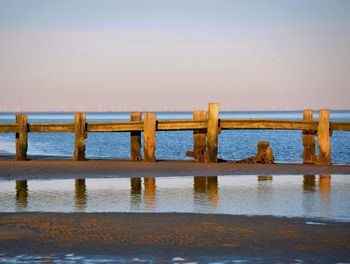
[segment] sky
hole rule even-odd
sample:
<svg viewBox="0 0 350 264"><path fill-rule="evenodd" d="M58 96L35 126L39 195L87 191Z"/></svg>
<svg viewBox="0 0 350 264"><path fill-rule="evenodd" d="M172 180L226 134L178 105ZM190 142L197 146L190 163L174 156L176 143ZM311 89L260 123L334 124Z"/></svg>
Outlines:
<svg viewBox="0 0 350 264"><path fill-rule="evenodd" d="M209 102L219 102L222 110L285 110L311 108L350 109L350 0L148 0L0 0L0 111L120 111L141 110L145 111L206 109Z"/></svg>

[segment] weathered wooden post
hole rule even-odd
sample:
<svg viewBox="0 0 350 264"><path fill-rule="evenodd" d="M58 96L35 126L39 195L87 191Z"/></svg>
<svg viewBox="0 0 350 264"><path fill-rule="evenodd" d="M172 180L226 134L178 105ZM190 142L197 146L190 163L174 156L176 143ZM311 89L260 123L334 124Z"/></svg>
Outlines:
<svg viewBox="0 0 350 264"><path fill-rule="evenodd" d="M141 154L141 131L132 131L130 134L130 156L131 160L136 161L138 161L142 159ZM140 112L131 112L130 120L133 121L141 121L142 119L142 113Z"/></svg>
<svg viewBox="0 0 350 264"><path fill-rule="evenodd" d="M208 108L208 118L207 139L207 153L206 162L211 163L216 163L217 161L218 145L218 136L219 108L219 104L215 103L209 103Z"/></svg>
<svg viewBox="0 0 350 264"><path fill-rule="evenodd" d="M302 156L303 158L303 163L308 164L313 164L316 162L315 145L315 131L311 130L303 130L302 133L303 147L304 147ZM308 122L313 121L313 113L312 109L305 109L303 113L303 120Z"/></svg>
<svg viewBox="0 0 350 264"><path fill-rule="evenodd" d="M27 160L28 139L28 131L27 114L22 113L18 113L17 115L16 113L16 122L18 125L18 131L16 134L16 160Z"/></svg>
<svg viewBox="0 0 350 264"><path fill-rule="evenodd" d="M74 160L80 160L78 161L84 160L86 159L85 154L85 144L84 139L87 138L86 125L86 114L82 112L78 112L80 113L75 113L75 145L74 156Z"/></svg>
<svg viewBox="0 0 350 264"><path fill-rule="evenodd" d="M193 157L196 161L203 162L204 162L204 154L206 150L206 130L204 129L193 130L193 138L194 144L193 153ZM198 110L193 112L193 120L198 121L206 121L207 119L207 115L206 111Z"/></svg>
<svg viewBox="0 0 350 264"><path fill-rule="evenodd" d="M154 113L146 113L144 116L144 161L152 161L152 162L156 161L155 153L156 143L156 114Z"/></svg>
<svg viewBox="0 0 350 264"><path fill-rule="evenodd" d="M327 109L321 109L319 113L318 135L318 142L319 154L317 160L317 164L324 165L329 165L331 162L331 152L330 154L331 149L330 142L330 111Z"/></svg>

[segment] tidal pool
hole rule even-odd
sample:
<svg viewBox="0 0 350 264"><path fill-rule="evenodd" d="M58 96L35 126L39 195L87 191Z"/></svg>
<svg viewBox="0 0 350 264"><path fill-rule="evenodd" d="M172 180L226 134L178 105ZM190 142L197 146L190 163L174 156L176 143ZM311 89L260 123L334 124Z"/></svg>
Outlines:
<svg viewBox="0 0 350 264"><path fill-rule="evenodd" d="M4 181L0 181L0 212L31 212L35 211L50 212L182 212L243 215L267 215L293 217L306 217L323 218L340 221L350 221L350 175L292 175L288 176L208 176L155 178L151 177L137 178L125 178L58 180Z"/></svg>

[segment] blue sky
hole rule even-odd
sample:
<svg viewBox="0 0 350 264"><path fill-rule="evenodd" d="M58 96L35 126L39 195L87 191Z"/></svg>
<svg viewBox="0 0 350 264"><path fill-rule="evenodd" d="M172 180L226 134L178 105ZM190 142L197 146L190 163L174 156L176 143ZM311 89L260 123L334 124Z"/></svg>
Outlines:
<svg viewBox="0 0 350 264"><path fill-rule="evenodd" d="M128 109L160 110L205 108L209 100L221 103L223 109L244 110L299 109L310 107L315 108L349 109L350 87L350 1L330 0L311 1L307 0L258 1L182 0L164 1L46 0L0 0L0 109L15 110L64 110Z"/></svg>

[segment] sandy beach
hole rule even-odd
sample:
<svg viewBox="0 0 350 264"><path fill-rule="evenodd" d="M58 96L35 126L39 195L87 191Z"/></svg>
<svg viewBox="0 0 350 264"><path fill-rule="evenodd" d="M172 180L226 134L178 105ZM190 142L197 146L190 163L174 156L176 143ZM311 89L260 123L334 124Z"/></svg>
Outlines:
<svg viewBox="0 0 350 264"><path fill-rule="evenodd" d="M241 258L249 260L255 259L274 260L288 262L298 259L326 263L346 261L350 260L350 223L326 221L327 220L299 218L282 218L267 216L246 216L161 213L0 213L0 245L1 253L9 256L22 254L42 256L52 254L58 255L72 253L79 255L133 257L146 258L151 256L153 260L170 260L175 257L202 261L215 260L225 260Z"/></svg>
<svg viewBox="0 0 350 264"><path fill-rule="evenodd" d="M138 177L151 176L155 177L176 176L206 176L229 175L288 175L319 174L350 174L350 166L346 165L333 165L327 166L300 164L241 164L229 162L215 163L200 163L192 161L168 161L146 162L136 162L124 160L92 160L82 161L60 160L34 160L26 161L0 160L0 179L4 180L37 179L51 179L88 178L102 178L111 177L115 178L122 177Z"/></svg>

